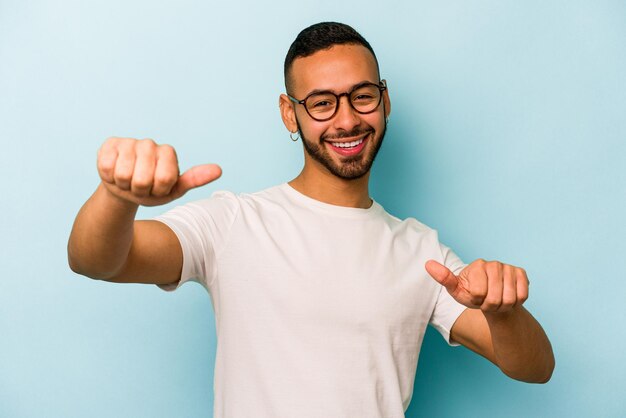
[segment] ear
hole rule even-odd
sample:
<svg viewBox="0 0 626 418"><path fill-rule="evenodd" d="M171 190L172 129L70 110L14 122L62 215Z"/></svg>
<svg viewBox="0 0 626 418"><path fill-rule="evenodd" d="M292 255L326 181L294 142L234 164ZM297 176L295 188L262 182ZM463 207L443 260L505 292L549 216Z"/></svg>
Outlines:
<svg viewBox="0 0 626 418"><path fill-rule="evenodd" d="M279 98L279 106L282 119L285 126L289 132L295 132L298 130L296 120L295 111L293 103L286 94L281 94Z"/></svg>
<svg viewBox="0 0 626 418"><path fill-rule="evenodd" d="M385 118L389 117L389 116L391 112L391 104L389 94L389 88L387 85L386 80L382 80L385 84L386 88L383 93L383 101L385 108Z"/></svg>

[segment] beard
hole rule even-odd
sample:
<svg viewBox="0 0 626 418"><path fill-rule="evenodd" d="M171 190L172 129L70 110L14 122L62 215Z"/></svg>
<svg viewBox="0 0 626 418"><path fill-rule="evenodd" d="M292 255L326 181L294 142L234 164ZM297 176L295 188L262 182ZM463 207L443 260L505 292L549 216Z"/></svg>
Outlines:
<svg viewBox="0 0 626 418"><path fill-rule="evenodd" d="M345 132L334 135L322 135L317 143L313 141L309 141L304 135L300 127L299 123L296 119L298 129L305 151L315 160L321 164L332 174L344 180L353 180L361 178L369 172L379 151L386 133L386 121L378 139L375 138L376 131L373 127L363 128L356 128L348 132ZM347 157L340 157L340 162L335 162L332 158L324 142L336 139L361 136L369 133L368 141L376 141L368 153Z"/></svg>

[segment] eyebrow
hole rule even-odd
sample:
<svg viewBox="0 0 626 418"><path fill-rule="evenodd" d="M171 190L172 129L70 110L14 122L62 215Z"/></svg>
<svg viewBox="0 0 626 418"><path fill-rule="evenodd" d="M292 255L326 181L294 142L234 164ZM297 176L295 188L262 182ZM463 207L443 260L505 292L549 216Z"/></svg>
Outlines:
<svg viewBox="0 0 626 418"><path fill-rule="evenodd" d="M357 89L362 86L371 84L378 85L378 83L367 80L365 80L356 84L349 88L346 92L351 92ZM336 90L322 89L314 89L306 94L305 97L307 97L314 94L325 93L326 93L330 92L336 94L341 94L336 92Z"/></svg>

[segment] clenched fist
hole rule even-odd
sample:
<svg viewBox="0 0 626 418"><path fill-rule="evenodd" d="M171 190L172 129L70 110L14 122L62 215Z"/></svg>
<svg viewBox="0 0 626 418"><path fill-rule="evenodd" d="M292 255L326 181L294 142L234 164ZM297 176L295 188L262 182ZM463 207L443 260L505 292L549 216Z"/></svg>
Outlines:
<svg viewBox="0 0 626 418"><path fill-rule="evenodd" d="M97 167L103 184L110 193L124 200L146 206L153 206L165 204L180 197L193 188L202 186L219 178L221 174L221 168L214 164L199 165L192 168L180 175L176 153L173 147L166 145L159 145L150 139L139 140L130 138L121 138L113 137L106 140L98 152Z"/></svg>
<svg viewBox="0 0 626 418"><path fill-rule="evenodd" d="M495 261L487 261L479 259L466 266L457 277L445 266L433 260L429 260L426 264L426 270L436 281L443 285L453 298L458 302L469 308L480 309L484 312L506 312L517 306L521 305L527 300L529 282L525 271L521 268Z"/></svg>

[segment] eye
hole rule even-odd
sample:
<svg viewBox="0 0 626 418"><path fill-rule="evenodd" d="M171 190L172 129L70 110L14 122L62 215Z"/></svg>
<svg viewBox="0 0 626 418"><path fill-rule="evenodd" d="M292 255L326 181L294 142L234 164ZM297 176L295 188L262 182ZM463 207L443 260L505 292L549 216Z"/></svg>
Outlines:
<svg viewBox="0 0 626 418"><path fill-rule="evenodd" d="M306 104L308 111L321 112L332 111L336 104L336 99L333 95L325 94L317 94L319 95L314 95L308 98Z"/></svg>
<svg viewBox="0 0 626 418"><path fill-rule="evenodd" d="M321 101L317 101L312 104L311 107L316 108L320 108L327 107L332 105L329 101L325 100L319 100Z"/></svg>
<svg viewBox="0 0 626 418"><path fill-rule="evenodd" d="M356 105L367 105L369 104L377 101L377 97L367 93L361 93L357 94L352 97L352 102Z"/></svg>

